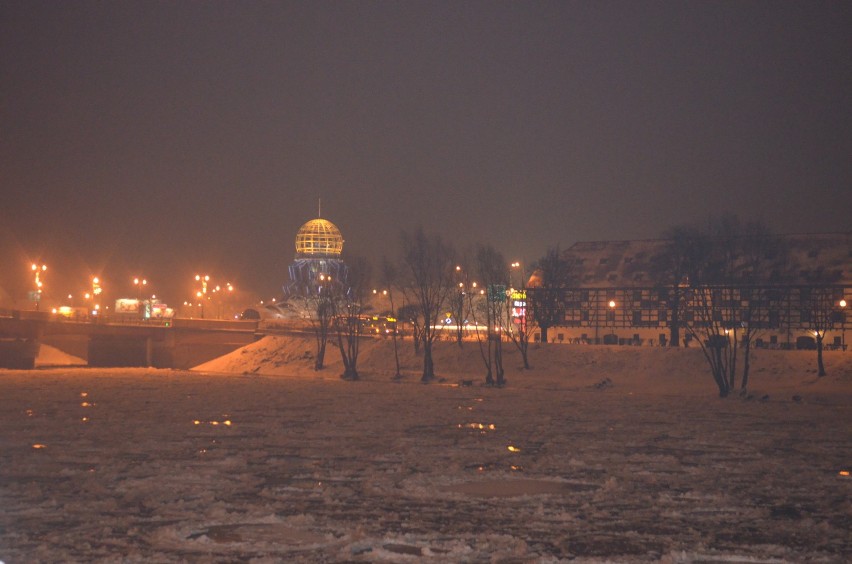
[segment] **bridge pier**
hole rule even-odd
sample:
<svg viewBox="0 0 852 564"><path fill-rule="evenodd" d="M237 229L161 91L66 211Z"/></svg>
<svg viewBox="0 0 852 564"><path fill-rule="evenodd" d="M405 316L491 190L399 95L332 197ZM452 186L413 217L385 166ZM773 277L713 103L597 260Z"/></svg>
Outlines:
<svg viewBox="0 0 852 564"><path fill-rule="evenodd" d="M40 346L39 342L34 340L14 339L2 339L0 342L0 368L19 369L33 369L35 365L35 360L38 354Z"/></svg>

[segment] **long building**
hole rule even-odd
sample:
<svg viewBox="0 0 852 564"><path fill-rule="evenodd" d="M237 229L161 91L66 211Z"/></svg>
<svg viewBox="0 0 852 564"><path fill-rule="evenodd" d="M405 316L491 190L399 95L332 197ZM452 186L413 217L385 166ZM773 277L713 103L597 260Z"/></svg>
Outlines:
<svg viewBox="0 0 852 564"><path fill-rule="evenodd" d="M550 342L604 344L669 345L674 337L688 346L691 336L689 329L713 322L755 329L757 347L788 348L806 346L813 341L814 330L826 330L823 342L827 348L846 348L845 329L849 303L852 299L852 232L774 236L752 263L738 258L736 274L725 281L703 284L685 278L676 281L664 266L671 247L670 240L597 241L576 243L561 254L569 275L554 291L559 293L557 318L546 334ZM545 292L539 272L530 279L528 298L531 303ZM535 340L541 340L541 330L532 334ZM535 317L535 308L530 306L530 314Z"/></svg>

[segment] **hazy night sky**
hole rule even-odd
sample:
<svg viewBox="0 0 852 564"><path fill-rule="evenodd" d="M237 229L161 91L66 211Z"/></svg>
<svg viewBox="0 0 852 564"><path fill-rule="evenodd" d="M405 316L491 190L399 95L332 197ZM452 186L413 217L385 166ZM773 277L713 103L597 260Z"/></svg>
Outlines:
<svg viewBox="0 0 852 564"><path fill-rule="evenodd" d="M228 279L267 298L278 293L293 255L296 230L317 213L317 198L322 198L322 215L341 227L347 251L375 259L395 253L400 230L421 225L463 245L487 241L502 250L508 260L533 260L557 243L565 247L578 240L650 238L676 223L701 221L727 211L762 219L778 232L848 231L852 205L852 2L313 2L46 2L0 0L0 285L13 294L29 289L28 260L47 262L53 292L78 292L91 274L101 274L115 293L131 295L131 276L141 273L172 304L185 299L196 271Z"/></svg>

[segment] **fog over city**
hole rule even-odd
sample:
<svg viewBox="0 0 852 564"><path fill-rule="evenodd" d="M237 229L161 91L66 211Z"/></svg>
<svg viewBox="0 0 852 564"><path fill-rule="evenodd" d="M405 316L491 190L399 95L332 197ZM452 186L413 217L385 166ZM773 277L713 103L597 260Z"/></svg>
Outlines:
<svg viewBox="0 0 852 564"><path fill-rule="evenodd" d="M20 292L29 284L29 263L45 263L51 268L52 290L75 294L91 275L100 275L115 290L141 274L172 304L184 300L195 274L208 273L268 299L281 290L293 252L291 238L301 224L317 215L317 201L346 236L348 252L377 260L395 253L400 230L421 224L460 245L487 241L515 260L535 260L554 244L658 237L664 228L729 212L765 221L776 232L835 232L848 228L852 143L852 58L848 32L852 11L845 2L701 3L665 2L412 3L244 2L167 3L135 2L36 2L11 0L0 4L0 164L3 201L0 226L3 263L0 286Z"/></svg>

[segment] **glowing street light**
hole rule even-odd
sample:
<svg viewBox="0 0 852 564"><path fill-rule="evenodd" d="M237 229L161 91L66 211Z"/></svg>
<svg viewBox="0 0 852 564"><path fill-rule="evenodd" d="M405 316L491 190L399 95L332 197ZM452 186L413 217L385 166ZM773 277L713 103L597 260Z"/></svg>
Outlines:
<svg viewBox="0 0 852 564"><path fill-rule="evenodd" d="M133 280L133 283L137 290L137 298L141 300L142 292L143 288L147 285L147 279L135 277Z"/></svg>
<svg viewBox="0 0 852 564"><path fill-rule="evenodd" d="M33 294L35 305L35 309L38 310L43 288L42 276L46 272L47 268L44 264L39 265L32 263L31 268L34 274L34 284L35 290Z"/></svg>
<svg viewBox="0 0 852 564"><path fill-rule="evenodd" d="M841 341L841 347L844 352L846 351L845 336L845 309L847 305L847 301L844 299L839 300L839 305L841 309L841 326L842 330Z"/></svg>
<svg viewBox="0 0 852 564"><path fill-rule="evenodd" d="M208 283L210 279L209 275L196 275L195 280L201 284L201 288L196 293L196 297L198 297L201 305L201 318L204 319L204 302L207 297L207 291Z"/></svg>
<svg viewBox="0 0 852 564"><path fill-rule="evenodd" d="M102 286L101 281L96 275L92 279L92 290L91 294L92 306L92 314L97 316L100 306L96 301L101 294L103 290Z"/></svg>

